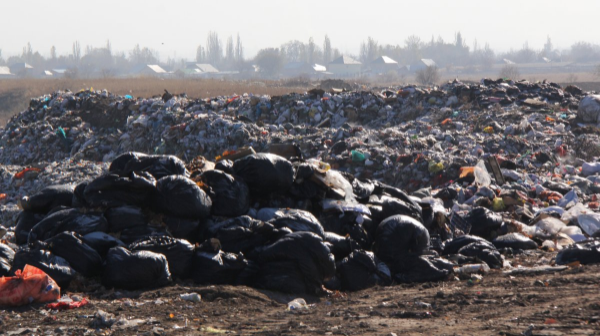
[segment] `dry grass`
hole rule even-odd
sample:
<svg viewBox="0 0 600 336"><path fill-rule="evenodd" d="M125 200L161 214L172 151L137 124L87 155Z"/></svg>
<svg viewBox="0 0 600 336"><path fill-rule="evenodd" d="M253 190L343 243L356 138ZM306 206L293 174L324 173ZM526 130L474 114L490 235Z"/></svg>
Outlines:
<svg viewBox="0 0 600 336"><path fill-rule="evenodd" d="M148 78L130 78L114 79L14 79L0 80L0 127L4 126L11 116L27 108L30 99L44 94L48 94L60 89L69 89L74 92L82 89L93 88L97 90L106 89L110 92L122 95L129 94L135 97L149 97L162 94L166 88L170 93L187 93L190 98L203 98L226 95L249 93L258 94L279 95L292 92L302 92L309 88L298 86L290 86L280 82L270 81L233 81L210 79L170 79Z"/></svg>

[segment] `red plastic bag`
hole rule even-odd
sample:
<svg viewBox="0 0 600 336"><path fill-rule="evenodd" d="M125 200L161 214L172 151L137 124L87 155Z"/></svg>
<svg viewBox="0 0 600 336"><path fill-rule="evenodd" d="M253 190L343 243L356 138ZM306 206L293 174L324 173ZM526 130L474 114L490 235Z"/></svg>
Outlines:
<svg viewBox="0 0 600 336"><path fill-rule="evenodd" d="M14 277L0 277L0 306L16 306L23 305L35 302L46 302L55 301L60 298L60 288L53 279L40 269L30 265L26 265L22 271L18 269Z"/></svg>
<svg viewBox="0 0 600 336"><path fill-rule="evenodd" d="M90 302L85 298L84 297L81 301L72 301L68 302L64 301L61 301L54 303L47 304L46 307L52 309L56 310L69 309L73 309L81 307L86 305Z"/></svg>

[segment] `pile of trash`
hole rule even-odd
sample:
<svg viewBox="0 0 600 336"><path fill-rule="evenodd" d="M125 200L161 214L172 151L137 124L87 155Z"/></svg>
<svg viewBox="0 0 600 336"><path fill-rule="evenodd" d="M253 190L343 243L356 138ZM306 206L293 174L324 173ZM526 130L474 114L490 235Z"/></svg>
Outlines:
<svg viewBox="0 0 600 336"><path fill-rule="evenodd" d="M600 170L597 131L582 120L592 114L597 98L574 87L560 88L557 84L482 80L478 85L454 82L430 90L411 86L380 92L313 92L276 97L237 96L192 100L183 95L141 99L114 96L105 91L62 92L32 100L30 108L12 119L2 133L0 184L3 197L0 254L0 277L35 271L45 272L64 291L76 277L97 278L106 288L141 289L163 286L177 279L190 279L199 284L234 284L298 294L321 294L329 290L354 291L378 285L470 278L473 274L511 268L506 256L538 250L557 251L556 264L600 263L600 212Z"/></svg>

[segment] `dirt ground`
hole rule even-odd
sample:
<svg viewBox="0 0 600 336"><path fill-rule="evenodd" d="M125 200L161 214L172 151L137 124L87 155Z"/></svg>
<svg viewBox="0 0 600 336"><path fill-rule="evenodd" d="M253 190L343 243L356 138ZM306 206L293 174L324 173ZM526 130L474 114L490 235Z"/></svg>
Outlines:
<svg viewBox="0 0 600 336"><path fill-rule="evenodd" d="M523 275L506 275L499 269L486 274L480 283L457 279L436 283L403 284L386 287L377 287L354 293L334 294L327 297L304 297L310 305L309 309L293 312L287 311L287 305L295 296L243 287L225 286L198 286L182 281L156 290L135 292L106 290L94 280L72 285L74 292L68 291L70 295L76 294L89 298L89 305L73 310L53 311L40 304L8 309L0 308L0 334L9 335L52 334L75 335L204 335L208 334L261 335L393 335L512 335L600 335L600 265L576 266L560 272ZM551 260L553 254L537 251L531 254L508 259L513 266L532 265L541 259ZM100 310L114 314L117 321L111 327L95 322L95 314ZM183 301L178 295L192 292L202 295L202 302Z"/></svg>

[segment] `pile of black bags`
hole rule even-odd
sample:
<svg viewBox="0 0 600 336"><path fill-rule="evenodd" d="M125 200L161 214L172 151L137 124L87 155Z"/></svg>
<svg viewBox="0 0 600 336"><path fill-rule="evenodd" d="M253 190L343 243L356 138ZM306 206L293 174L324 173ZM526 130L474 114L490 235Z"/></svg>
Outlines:
<svg viewBox="0 0 600 336"><path fill-rule="evenodd" d="M496 247L518 247L536 244L518 236L500 237L490 242L502 225L502 218L495 217L484 209L475 211L464 221L471 222L475 236L453 237L447 222L433 225L433 213L426 203L398 189L374 180L357 179L347 174L325 169L309 161L292 162L274 154L257 153L231 161L218 162L214 170L189 172L183 161L174 156L124 153L113 161L106 175L75 185L52 186L20 201L22 210L15 230L17 249L0 244L0 275L11 274L29 264L40 267L65 288L78 273L85 277L98 277L108 288L141 289L163 286L176 279L190 279L199 284L234 284L298 294L321 294L324 289L354 291L374 286L403 282L437 281L447 279L461 260L486 263L492 268L502 267L502 257ZM434 235L439 239L441 233L446 242L439 246L431 244ZM439 257L461 255L463 259Z"/></svg>

